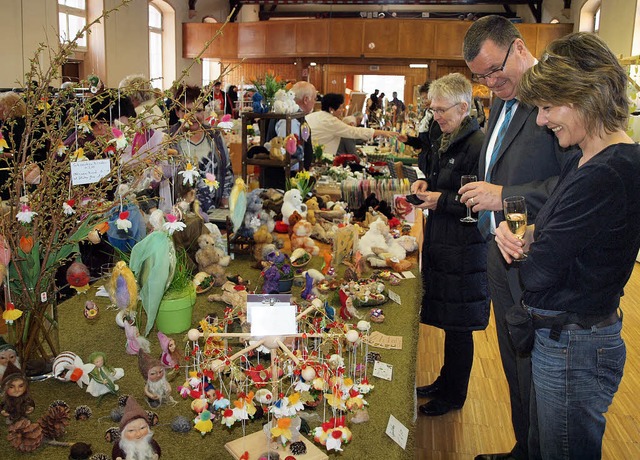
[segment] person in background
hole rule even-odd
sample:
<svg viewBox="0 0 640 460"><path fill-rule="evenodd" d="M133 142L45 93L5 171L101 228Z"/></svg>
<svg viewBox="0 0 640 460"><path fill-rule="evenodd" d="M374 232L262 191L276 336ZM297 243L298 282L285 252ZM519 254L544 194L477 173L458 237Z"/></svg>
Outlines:
<svg viewBox="0 0 640 460"><path fill-rule="evenodd" d="M233 118L238 118L238 111L237 107L238 95L237 86L231 84L226 91L226 97L225 114L231 114Z"/></svg>
<svg viewBox="0 0 640 460"><path fill-rule="evenodd" d="M395 112L396 120L400 120L400 119L404 112L406 107L403 101L399 100L397 96L397 92L393 91L395 92L392 92L392 100L388 103L392 106L395 107Z"/></svg>
<svg viewBox="0 0 640 460"><path fill-rule="evenodd" d="M222 85L220 81L216 81L213 85L213 91L210 96L211 101L213 110L218 114L222 114L226 113L227 100L225 92L221 90L221 85Z"/></svg>
<svg viewBox="0 0 640 460"><path fill-rule="evenodd" d="M204 121L204 100L201 88L194 86L187 86L182 88L175 98L176 104L175 110L180 121L170 128L170 134L176 141L175 148L182 157L186 168L189 163L198 170L199 176L195 179L193 184L196 189L196 196L200 203L202 211L206 213L209 209L227 207L230 193L234 180L229 154L220 130L212 130ZM218 185L217 189L208 185L207 180L207 174L212 175ZM185 176L181 175L180 180Z"/></svg>
<svg viewBox="0 0 640 460"><path fill-rule="evenodd" d="M491 298L494 310L499 349L510 392L511 414L516 444L510 453L480 454L475 459L528 459L529 415L531 377L530 357L518 355L512 344L506 324L506 311L521 300L521 290L518 267L505 263L494 240L495 228L504 218L502 211L502 198L516 195L525 196L530 218L535 217L555 186L561 169L561 152L552 132L536 124L537 108L517 100L517 85L525 71L534 65L535 59L527 48L518 29L506 18L494 14L477 20L467 31L463 44L463 56L476 81L484 84L497 96L492 106L484 145L480 155L478 177L481 181L469 183L460 189L461 201L478 213L478 227L489 243L487 268Z"/></svg>
<svg viewBox="0 0 640 460"><path fill-rule="evenodd" d="M622 378L627 350L621 336L622 318L618 311L621 296L633 269L640 244L640 147L627 134L629 107L626 72L602 39L593 34L577 32L551 42L539 63L527 71L519 82L518 93L521 102L538 106L537 123L554 134L563 148L577 145L580 151L563 170L557 186L538 214L534 226L528 226L523 240L516 239L503 221L496 230L496 242L507 264L527 253L519 271L524 288L522 305L533 319L536 326L532 355L533 382L529 444L530 458L556 458L599 459L602 455L602 441L606 422L604 417Z"/></svg>
<svg viewBox="0 0 640 460"><path fill-rule="evenodd" d="M328 93L323 96L321 103L321 110L307 115L306 119L314 136L314 141L319 144L324 145L324 152L328 157L333 157L341 153L348 153L343 151L338 150L341 138L367 140L371 140L375 137L392 137L398 134L393 132L370 128L351 126L345 123L340 119L340 115L344 110L344 97L342 94Z"/></svg>
<svg viewBox="0 0 640 460"><path fill-rule="evenodd" d="M466 215L467 209L459 200L458 192L462 176L476 173L484 137L475 118L470 116L472 97L472 84L462 74L454 73L433 81L428 92L435 120L440 127L441 136L433 139L433 159L427 162L431 169L424 171L426 179L419 179L412 184L412 190L424 203L416 207L429 210L429 217L426 222L422 260L423 294L420 322L445 330L444 363L436 380L430 384L416 388L417 396L433 399L418 408L421 413L428 416L438 416L463 407L466 399L474 352L473 331L486 329L489 318L489 298L486 270L486 243L476 225L463 223L459 220Z"/></svg>
<svg viewBox="0 0 640 460"><path fill-rule="evenodd" d="M164 114L157 101L155 91L148 79L142 75L129 75L121 80L119 84L119 89L128 95L134 107L138 119L148 128L155 130L167 131L167 122Z"/></svg>
<svg viewBox="0 0 640 460"><path fill-rule="evenodd" d="M379 90L375 89L374 91L367 100L366 106L367 118L367 125L373 123L377 123L377 116L376 111L380 108L379 103L379 96L378 98Z"/></svg>
<svg viewBox="0 0 640 460"><path fill-rule="evenodd" d="M0 93L0 133L2 137L0 144L0 198L4 200L9 199L10 195L8 188L9 186L10 169L13 165L13 157L20 151L25 125L25 117L27 112L27 108L24 100L21 95L13 91Z"/></svg>
<svg viewBox="0 0 640 460"><path fill-rule="evenodd" d="M439 124L433 123L433 113L430 109L431 102L428 95L430 82L425 82L419 89L421 101L421 105L424 109L424 114L418 126L418 136L409 136L405 134L399 134L398 140L420 151L418 158L418 166L423 172L429 169L427 162L431 157L431 144L429 130L434 129L433 137L436 138L441 134Z"/></svg>

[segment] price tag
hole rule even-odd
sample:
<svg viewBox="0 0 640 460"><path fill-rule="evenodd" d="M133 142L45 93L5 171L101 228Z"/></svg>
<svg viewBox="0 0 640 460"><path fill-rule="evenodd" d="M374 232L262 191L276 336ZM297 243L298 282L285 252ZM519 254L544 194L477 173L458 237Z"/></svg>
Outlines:
<svg viewBox="0 0 640 460"><path fill-rule="evenodd" d="M402 449L406 449L406 445L408 437L409 432L407 428L392 415L390 415L387 427L385 433L399 445Z"/></svg>
<svg viewBox="0 0 640 460"><path fill-rule="evenodd" d="M398 294L393 291L389 290L388 293L389 299L400 305L401 305L401 299L399 294Z"/></svg>
<svg viewBox="0 0 640 460"><path fill-rule="evenodd" d="M379 361L375 361L374 363L373 376L384 379L390 381L392 380L392 375L393 365Z"/></svg>

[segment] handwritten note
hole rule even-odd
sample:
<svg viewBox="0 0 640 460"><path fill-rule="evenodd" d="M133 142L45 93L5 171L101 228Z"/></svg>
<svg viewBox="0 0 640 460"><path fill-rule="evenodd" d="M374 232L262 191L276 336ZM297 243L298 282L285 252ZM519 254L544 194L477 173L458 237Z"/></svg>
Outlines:
<svg viewBox="0 0 640 460"><path fill-rule="evenodd" d="M109 174L110 170L110 159L103 159L101 160L95 160L71 162L71 173L72 185L80 185L98 182L102 178Z"/></svg>
<svg viewBox="0 0 640 460"><path fill-rule="evenodd" d="M406 445L409 431L403 424L392 415L390 416L386 430L386 434L398 444L402 449L406 449Z"/></svg>

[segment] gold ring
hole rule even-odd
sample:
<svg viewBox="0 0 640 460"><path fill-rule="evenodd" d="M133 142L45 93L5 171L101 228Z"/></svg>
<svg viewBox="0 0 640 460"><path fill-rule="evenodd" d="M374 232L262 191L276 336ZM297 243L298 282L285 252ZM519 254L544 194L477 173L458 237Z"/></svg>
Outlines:
<svg viewBox="0 0 640 460"><path fill-rule="evenodd" d="M472 206L475 205L474 198L472 198L474 197L470 198L470 202Z"/></svg>

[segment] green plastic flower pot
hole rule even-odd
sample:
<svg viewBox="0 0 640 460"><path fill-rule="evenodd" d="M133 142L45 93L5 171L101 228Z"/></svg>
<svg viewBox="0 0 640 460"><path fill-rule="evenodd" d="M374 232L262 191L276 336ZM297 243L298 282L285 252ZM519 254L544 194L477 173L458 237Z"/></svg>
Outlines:
<svg viewBox="0 0 640 460"><path fill-rule="evenodd" d="M196 294L194 286L190 285L183 290L176 292L167 292L160 304L156 320L156 326L158 330L166 334L173 334L183 332L191 328L193 307L196 300Z"/></svg>

